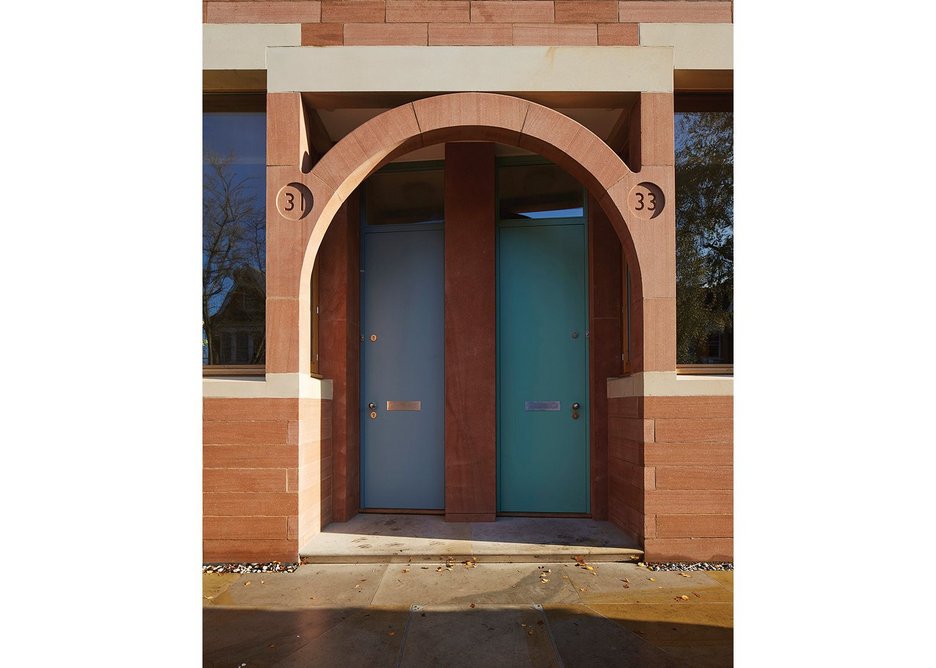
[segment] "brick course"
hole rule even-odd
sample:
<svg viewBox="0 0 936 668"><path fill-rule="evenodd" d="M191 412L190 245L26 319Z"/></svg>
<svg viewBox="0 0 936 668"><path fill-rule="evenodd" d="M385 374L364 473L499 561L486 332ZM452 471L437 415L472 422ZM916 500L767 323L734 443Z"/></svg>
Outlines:
<svg viewBox="0 0 936 668"><path fill-rule="evenodd" d="M322 502L319 490L331 486L330 434L330 401L287 399L231 399L205 398L203 403L203 559L207 562L230 561L296 561L301 540L319 529L332 504Z"/></svg>
<svg viewBox="0 0 936 668"><path fill-rule="evenodd" d="M727 560L732 559L733 514L732 397L674 397L615 397L609 400L609 516L612 522L637 535L644 544L646 561Z"/></svg>
<svg viewBox="0 0 936 668"><path fill-rule="evenodd" d="M203 3L203 22L208 23L301 23L302 46L365 45L577 45L634 46L639 44L639 23L724 23L733 21L732 1L668 0L334 0L284 0L280 1L220 0ZM501 29L485 29L480 26L500 25Z"/></svg>

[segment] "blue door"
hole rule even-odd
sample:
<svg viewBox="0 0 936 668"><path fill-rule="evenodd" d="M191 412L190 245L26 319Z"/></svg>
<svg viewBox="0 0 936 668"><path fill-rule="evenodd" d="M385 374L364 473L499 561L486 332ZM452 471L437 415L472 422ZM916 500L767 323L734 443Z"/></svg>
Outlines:
<svg viewBox="0 0 936 668"><path fill-rule="evenodd" d="M589 513L589 471L587 413L587 374L586 233L584 219L573 221L522 220L499 223L498 234L497 354L498 358L498 511L524 513Z"/></svg>
<svg viewBox="0 0 936 668"><path fill-rule="evenodd" d="M444 369L443 272L444 254L442 225L438 224L365 226L362 238L361 409L362 413L361 472L362 507L374 509L444 509L444 445L443 414Z"/></svg>

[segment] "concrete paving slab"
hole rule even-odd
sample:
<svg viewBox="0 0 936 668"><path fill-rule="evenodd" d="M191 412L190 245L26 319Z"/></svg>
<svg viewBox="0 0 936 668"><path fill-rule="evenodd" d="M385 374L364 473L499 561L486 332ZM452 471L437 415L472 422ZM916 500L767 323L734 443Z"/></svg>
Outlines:
<svg viewBox="0 0 936 668"><path fill-rule="evenodd" d="M564 665L568 668L578 668L636 666L643 668L661 668L679 665L676 660L635 633L601 616L585 605L558 607L547 607L545 611L553 638Z"/></svg>
<svg viewBox="0 0 936 668"><path fill-rule="evenodd" d="M568 579L562 578L554 565L545 565L542 569L532 564L480 564L473 568L466 568L462 563L455 563L450 571L434 564L390 565L372 601L376 605L409 605L415 603L431 605L448 604L466 607L471 604L498 604L502 605L538 603L543 604L579 603L580 600Z"/></svg>
<svg viewBox="0 0 936 668"><path fill-rule="evenodd" d="M378 666L397 666L410 611L368 608L354 610L342 621L273 664L277 668L305 668L310 667L333 668L337 666L344 668L372 668Z"/></svg>
<svg viewBox="0 0 936 668"><path fill-rule="evenodd" d="M227 589L232 584L240 578L240 574L230 573L203 573L202 580L202 590L204 602L208 602L213 600Z"/></svg>
<svg viewBox="0 0 936 668"><path fill-rule="evenodd" d="M733 581L734 571L709 571L705 573L711 578L718 582L729 591L733 592Z"/></svg>
<svg viewBox="0 0 936 668"><path fill-rule="evenodd" d="M541 608L530 606L493 606L483 605L472 608L439 605L441 606L416 606L413 610L400 665L406 667L445 666L453 668L476 668L480 666L494 666L558 668L562 665Z"/></svg>
<svg viewBox="0 0 936 668"><path fill-rule="evenodd" d="M687 603L731 602L733 596L730 592L706 573L698 571L682 573L678 572L653 572L633 564L607 563L592 565L592 572L573 565L562 565L561 572L569 577L582 600L587 604L598 603L671 603L678 596L684 595L688 597Z"/></svg>
<svg viewBox="0 0 936 668"><path fill-rule="evenodd" d="M592 561L637 561L644 555L635 539L608 522L571 518L499 518L494 522L462 523L446 522L442 516L361 513L348 522L331 524L299 550L302 563L400 563L440 560L450 557L460 561L475 555L481 562L532 563L563 560L582 554Z"/></svg>
<svg viewBox="0 0 936 668"><path fill-rule="evenodd" d="M338 564L329 566L303 565L291 573L257 573L241 575L222 592L210 601L213 606L251 606L269 609L285 608L289 609L328 606L366 606L370 604L387 568L386 564Z"/></svg>
<svg viewBox="0 0 936 668"><path fill-rule="evenodd" d="M589 606L596 612L633 632L680 661L685 665L698 666L732 666L733 646L733 612L731 603L711 603L696 605L676 604L642 603L638 604L594 604Z"/></svg>
<svg viewBox="0 0 936 668"><path fill-rule="evenodd" d="M287 657L347 619L350 613L337 609L328 609L281 611L211 607L203 608L203 665L209 668L218 667L230 668L245 663L249 666L272 666Z"/></svg>

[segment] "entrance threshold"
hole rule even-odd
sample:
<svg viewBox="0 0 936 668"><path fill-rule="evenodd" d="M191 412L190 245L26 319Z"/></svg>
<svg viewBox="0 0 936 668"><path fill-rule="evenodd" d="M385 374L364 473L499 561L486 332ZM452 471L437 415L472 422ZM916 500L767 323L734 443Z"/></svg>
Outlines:
<svg viewBox="0 0 936 668"><path fill-rule="evenodd" d="M567 561L579 556L590 562L635 562L644 557L636 539L608 522L581 518L500 517L494 522L446 522L442 516L425 515L360 513L348 522L331 524L299 550L301 563L396 563L476 560L480 563L527 563Z"/></svg>

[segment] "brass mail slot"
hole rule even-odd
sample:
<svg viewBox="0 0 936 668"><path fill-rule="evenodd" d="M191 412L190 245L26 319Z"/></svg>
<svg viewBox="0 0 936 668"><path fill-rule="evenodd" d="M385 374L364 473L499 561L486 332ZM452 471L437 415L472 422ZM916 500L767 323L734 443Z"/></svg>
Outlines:
<svg viewBox="0 0 936 668"><path fill-rule="evenodd" d="M386 411L421 411L421 401L386 401Z"/></svg>
<svg viewBox="0 0 936 668"><path fill-rule="evenodd" d="M560 401L526 401L524 405L526 411L560 411Z"/></svg>

